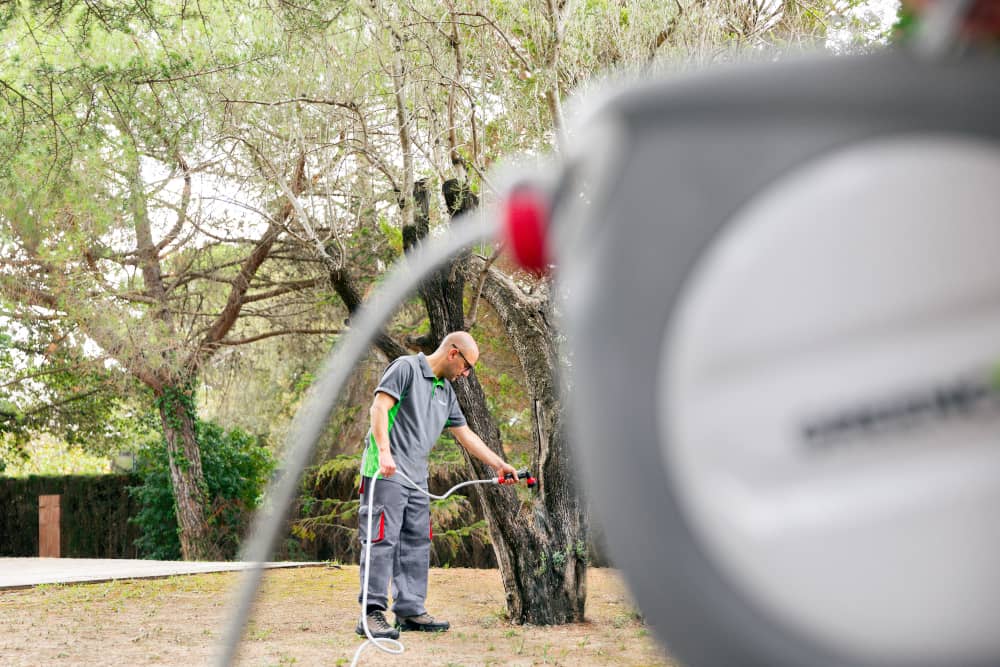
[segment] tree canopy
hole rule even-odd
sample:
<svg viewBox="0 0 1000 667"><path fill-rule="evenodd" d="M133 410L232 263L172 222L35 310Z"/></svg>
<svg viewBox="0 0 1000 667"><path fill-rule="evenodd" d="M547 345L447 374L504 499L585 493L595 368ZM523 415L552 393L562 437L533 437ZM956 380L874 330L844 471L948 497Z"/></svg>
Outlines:
<svg viewBox="0 0 1000 667"><path fill-rule="evenodd" d="M37 429L93 444L113 441L136 411L157 411L165 435L185 557L210 557L197 429L197 388L247 392L246 382L221 382L235 371L259 384L255 394L274 403L293 404L307 382L309 365L343 328L370 287L403 250L410 229L432 233L451 219L441 187L490 200L489 167L513 154L542 154L583 138L568 136L563 105L569 93L610 72L640 74L749 57L773 58L806 45L841 51L872 48L882 37L879 19L862 0L412 0L400 3L377 0L153 0L127 4L104 0L19 0L0 5L0 312L8 332L0 336L0 429L11 443ZM463 266L481 287L468 294L471 314L481 293L503 314L511 347L534 376L526 384L535 404L535 439L546 440L559 428L558 415L539 416L539 395L554 391L554 337L543 317L517 319L512 303L542 314L550 305L546 285L498 261L491 248ZM413 305L376 345L387 357L402 353L424 316ZM454 327L475 326L475 316L461 316ZM261 409L287 420L288 409ZM273 386L281 373L290 385Z"/></svg>

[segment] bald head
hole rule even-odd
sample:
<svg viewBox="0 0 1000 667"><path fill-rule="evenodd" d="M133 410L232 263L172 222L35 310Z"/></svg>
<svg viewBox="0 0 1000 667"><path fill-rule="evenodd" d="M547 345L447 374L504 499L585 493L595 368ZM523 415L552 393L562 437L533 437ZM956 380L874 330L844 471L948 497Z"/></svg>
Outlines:
<svg viewBox="0 0 1000 667"><path fill-rule="evenodd" d="M462 353L468 357L472 363L475 363L469 355L473 354L477 359L479 354L478 345L472 336L468 333L464 331L456 331L446 335L439 346L438 350L446 350L453 346L459 349Z"/></svg>
<svg viewBox="0 0 1000 667"><path fill-rule="evenodd" d="M479 359L479 348L473 337L465 331L456 331L446 335L439 346L428 358L429 363L436 376L453 380L468 374Z"/></svg>

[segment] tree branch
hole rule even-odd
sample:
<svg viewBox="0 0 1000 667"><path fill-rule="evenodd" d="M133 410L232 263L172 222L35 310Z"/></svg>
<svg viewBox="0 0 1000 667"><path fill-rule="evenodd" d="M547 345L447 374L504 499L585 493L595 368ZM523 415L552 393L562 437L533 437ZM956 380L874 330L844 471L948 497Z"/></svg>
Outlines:
<svg viewBox="0 0 1000 667"><path fill-rule="evenodd" d="M233 64L202 71L170 77L160 78L137 79L130 82L135 85L162 83L167 83L171 82L191 79L237 68L245 65L263 60L267 56L259 56L259 57Z"/></svg>
<svg viewBox="0 0 1000 667"><path fill-rule="evenodd" d="M347 308L349 314L353 315L362 304L362 299L348 273L345 269L330 270L330 277L334 289ZM383 328L373 339L373 343L390 361L407 354L407 350L387 334Z"/></svg>
<svg viewBox="0 0 1000 667"><path fill-rule="evenodd" d="M503 40L514 55L521 63L526 71L531 71L532 69L526 57L522 55L518 48L502 29L490 18L481 12L476 12L472 13L466 12L456 12L455 16L468 16L480 18L487 22Z"/></svg>
<svg viewBox="0 0 1000 667"><path fill-rule="evenodd" d="M338 335L344 332L342 329L303 329L287 329L268 332L241 339L224 339L218 342L217 345L224 346L235 346L242 345L277 336L302 334L303 335Z"/></svg>
<svg viewBox="0 0 1000 667"><path fill-rule="evenodd" d="M254 249L243 263L237 276L233 281L227 302L200 344L190 358L190 368L195 369L205 362L219 346L236 321L245 301L246 293L250 286L250 282L268 256L271 249L283 228L281 223L289 218L293 210L293 204L291 200L286 203L278 220L272 222ZM299 157L291 190L293 197L302 192L305 186L305 154L301 153Z"/></svg>
<svg viewBox="0 0 1000 667"><path fill-rule="evenodd" d="M44 404L26 412L20 413L22 419L31 417L46 411L55 410L70 404L84 399L100 392L103 388L96 388L79 394L75 394L56 402ZM8 411L2 411L0 415L6 421L11 421L18 416Z"/></svg>
<svg viewBox="0 0 1000 667"><path fill-rule="evenodd" d="M475 296L471 305L467 319L466 326L466 330L471 331L476 324L478 313L478 306L481 300L484 285L488 276L491 267L499 257L503 249L502 247L498 247L488 259L485 259L483 267L479 272Z"/></svg>
<svg viewBox="0 0 1000 667"><path fill-rule="evenodd" d="M187 163L179 151L175 151L175 157L183 173L184 184L176 222L171 230L156 245L157 252L161 251L174 240L175 240L184 226L187 218L187 212L191 199L192 182L191 173Z"/></svg>
<svg viewBox="0 0 1000 667"><path fill-rule="evenodd" d="M287 283L282 286L267 292L264 292L248 295L243 300L244 304L261 301L285 294L301 290L321 284L322 280L318 278L304 280Z"/></svg>
<svg viewBox="0 0 1000 667"><path fill-rule="evenodd" d="M223 102L226 104L242 104L268 106L277 106L296 103L303 103L338 107L346 109L360 116L361 112L359 106L353 101L344 102L327 98L298 97L281 100L268 101L245 99L231 99L223 96Z"/></svg>
<svg viewBox="0 0 1000 667"><path fill-rule="evenodd" d="M17 280L15 276L7 275L0 275L0 290L14 301L40 307L57 310L59 305L58 299L54 295L39 288L26 285L23 280Z"/></svg>

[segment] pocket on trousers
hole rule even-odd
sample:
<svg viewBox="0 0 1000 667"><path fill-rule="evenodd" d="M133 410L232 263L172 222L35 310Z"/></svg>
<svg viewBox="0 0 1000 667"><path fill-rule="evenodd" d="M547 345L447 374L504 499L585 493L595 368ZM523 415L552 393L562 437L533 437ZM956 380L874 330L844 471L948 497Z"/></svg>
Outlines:
<svg viewBox="0 0 1000 667"><path fill-rule="evenodd" d="M371 529L373 537L371 543L377 543L381 541L385 538L385 515L384 506L376 505L372 509L373 513L372 516ZM359 510L359 520L363 531L368 526L368 505L363 503ZM364 543L363 537L361 542Z"/></svg>

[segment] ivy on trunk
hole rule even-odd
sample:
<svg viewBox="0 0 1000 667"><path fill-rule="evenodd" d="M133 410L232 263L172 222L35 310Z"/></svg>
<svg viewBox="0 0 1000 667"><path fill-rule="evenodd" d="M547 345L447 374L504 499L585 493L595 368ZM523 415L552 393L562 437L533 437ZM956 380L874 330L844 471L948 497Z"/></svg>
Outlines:
<svg viewBox="0 0 1000 667"><path fill-rule="evenodd" d="M156 404L160 415L168 456L170 476L174 494L182 556L183 560L219 560L220 556L206 519L207 494L200 450L195 433L196 414L193 392L189 385L180 387L169 385L163 388L156 398Z"/></svg>

